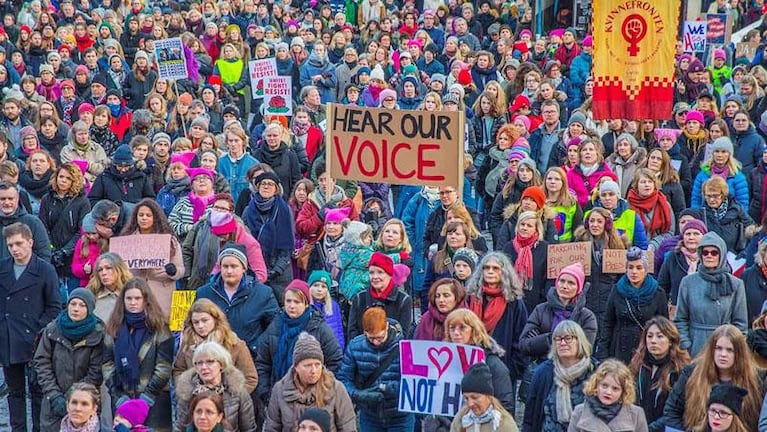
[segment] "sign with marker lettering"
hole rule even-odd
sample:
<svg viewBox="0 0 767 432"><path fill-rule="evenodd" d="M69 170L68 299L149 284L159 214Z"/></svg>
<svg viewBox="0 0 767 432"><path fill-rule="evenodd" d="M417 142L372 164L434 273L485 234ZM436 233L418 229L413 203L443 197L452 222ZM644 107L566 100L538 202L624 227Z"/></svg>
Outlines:
<svg viewBox="0 0 767 432"><path fill-rule="evenodd" d="M327 109L328 119L326 139L327 159L327 168L332 178L381 183L454 187L460 191L463 183L464 130L465 113L393 110L329 104Z"/></svg>
<svg viewBox="0 0 767 432"><path fill-rule="evenodd" d="M170 263L171 245L171 234L141 234L139 235L134 235L114 237L110 238L110 251L121 256L131 270L138 269L163 268L166 264Z"/></svg>
<svg viewBox="0 0 767 432"><path fill-rule="evenodd" d="M453 417L462 405L461 381L466 371L474 364L485 362L485 353L482 348L468 345L433 341L411 340L400 341L401 377L398 407L400 412L409 412Z"/></svg>
<svg viewBox="0 0 767 432"><path fill-rule="evenodd" d="M190 309L196 298L196 290L177 290L172 292L171 311L169 319L169 327L171 331L182 331L184 321L187 316Z"/></svg>
<svg viewBox="0 0 767 432"><path fill-rule="evenodd" d="M621 274L625 273L627 262L626 258L627 254L625 249L604 249L602 253L602 273ZM654 271L654 254L650 251L644 251L643 253L648 263L648 267L651 272Z"/></svg>
<svg viewBox="0 0 767 432"><path fill-rule="evenodd" d="M556 279L563 268L574 263L579 262L583 264L584 269L586 276L591 274L591 242L574 242L572 243L552 244L548 246L547 279Z"/></svg>

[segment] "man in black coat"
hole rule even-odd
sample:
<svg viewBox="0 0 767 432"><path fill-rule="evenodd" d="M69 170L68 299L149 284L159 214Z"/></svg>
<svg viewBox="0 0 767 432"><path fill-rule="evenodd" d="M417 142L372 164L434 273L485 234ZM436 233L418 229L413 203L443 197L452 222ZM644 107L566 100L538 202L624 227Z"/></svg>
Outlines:
<svg viewBox="0 0 767 432"><path fill-rule="evenodd" d="M112 165L96 178L88 195L89 200L92 206L104 199L116 202L138 203L142 198L156 198L152 182L143 171L137 169L133 157L131 149L128 145L124 144L119 146L114 155ZM137 136L132 141L144 140L149 148L149 142L144 136Z"/></svg>
<svg viewBox="0 0 767 432"><path fill-rule="evenodd" d="M9 392L8 397L12 432L26 431L26 382L31 371L29 364L33 358L36 335L47 324L55 319L61 307L57 274L54 266L32 253L35 242L31 229L25 224L18 222L3 228L3 237L11 256L0 261L0 358ZM39 420L42 395L38 386L31 382L30 389L32 404L32 418L35 423Z"/></svg>
<svg viewBox="0 0 767 432"><path fill-rule="evenodd" d="M15 223L20 222L28 226L32 233L32 237L34 241L33 248L34 254L46 261L50 262L52 254L48 232L40 219L36 216L27 212L24 207L19 206L19 195L17 187L11 183L0 181L0 227L6 227ZM2 245L0 245L0 259L9 257L10 255L5 243L5 238L2 238Z"/></svg>

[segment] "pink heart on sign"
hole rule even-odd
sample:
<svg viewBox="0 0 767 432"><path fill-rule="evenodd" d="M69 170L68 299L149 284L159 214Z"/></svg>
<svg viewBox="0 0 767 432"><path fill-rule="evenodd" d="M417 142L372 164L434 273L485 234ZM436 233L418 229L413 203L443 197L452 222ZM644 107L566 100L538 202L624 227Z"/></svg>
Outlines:
<svg viewBox="0 0 767 432"><path fill-rule="evenodd" d="M447 370L452 360L453 355L451 349L448 347L443 347L439 349L433 347L428 349L427 355L430 360L436 367L438 371L438 378L441 378L442 374Z"/></svg>

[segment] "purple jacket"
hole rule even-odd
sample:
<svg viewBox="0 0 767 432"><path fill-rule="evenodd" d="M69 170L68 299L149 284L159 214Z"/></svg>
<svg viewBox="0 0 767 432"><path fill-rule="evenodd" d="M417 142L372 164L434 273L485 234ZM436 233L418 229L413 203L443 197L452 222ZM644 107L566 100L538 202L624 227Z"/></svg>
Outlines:
<svg viewBox="0 0 767 432"><path fill-rule="evenodd" d="M324 309L324 303L317 301L313 301L312 304L317 310L323 313L324 320L332 330L338 341L340 346L341 352L343 352L345 348L345 340L343 328L343 316L341 312L339 304L334 300L332 300L332 315L325 314Z"/></svg>

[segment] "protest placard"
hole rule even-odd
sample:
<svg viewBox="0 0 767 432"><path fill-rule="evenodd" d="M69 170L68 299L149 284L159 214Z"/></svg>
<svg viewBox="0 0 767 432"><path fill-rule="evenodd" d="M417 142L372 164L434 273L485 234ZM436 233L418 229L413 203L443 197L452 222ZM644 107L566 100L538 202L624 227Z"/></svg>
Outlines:
<svg viewBox="0 0 767 432"><path fill-rule="evenodd" d="M271 77L265 77L262 79L263 85L263 98L264 114L291 116L293 108L292 93L292 78L289 76L275 76Z"/></svg>
<svg viewBox="0 0 767 432"><path fill-rule="evenodd" d="M140 235L119 236L110 238L110 251L121 256L130 269L162 268L170 262L171 246L171 234L142 234Z"/></svg>
<svg viewBox="0 0 767 432"><path fill-rule="evenodd" d="M461 112L436 112L401 110L392 110L328 104L328 131L326 135L327 169L334 178L380 183L455 187L460 192L463 182L464 128L465 114Z"/></svg>
<svg viewBox="0 0 767 432"><path fill-rule="evenodd" d="M154 41L154 54L157 64L157 70L159 79L166 80L175 80L188 78L188 72L181 39L178 38L165 39Z"/></svg>
<svg viewBox="0 0 767 432"><path fill-rule="evenodd" d="M183 323L196 298L196 290L178 290L172 292L171 310L169 320L169 327L171 331L181 331L183 328Z"/></svg>
<svg viewBox="0 0 767 432"><path fill-rule="evenodd" d="M252 92L252 97L255 99L260 99L264 97L264 77L269 77L278 76L278 72L275 58L267 58L269 59L252 60L248 62L250 80L250 84Z"/></svg>
<svg viewBox="0 0 767 432"><path fill-rule="evenodd" d="M627 254L625 249L604 249L602 253L602 273L621 274L626 272ZM650 271L654 271L654 254L650 251L644 251L643 253L648 263L648 267Z"/></svg>
<svg viewBox="0 0 767 432"><path fill-rule="evenodd" d="M462 404L461 381L466 371L474 364L484 362L485 354L483 348L467 345L423 340L400 340L401 378L398 407L400 412L440 415L452 417L456 414Z"/></svg>
<svg viewBox="0 0 767 432"><path fill-rule="evenodd" d="M732 28L732 16L727 13L720 14L708 13L704 17L707 24L706 31L706 39L708 44L717 45L724 45L730 43Z"/></svg>
<svg viewBox="0 0 767 432"><path fill-rule="evenodd" d="M582 263L587 276L591 274L591 242L572 242L574 243L552 244L548 246L547 271L547 279L556 279L562 268L577 262Z"/></svg>
<svg viewBox="0 0 767 432"><path fill-rule="evenodd" d="M704 21L685 21L684 24L683 39L684 51L690 53L701 52L705 51L707 32L707 23Z"/></svg>
<svg viewBox="0 0 767 432"><path fill-rule="evenodd" d="M760 45L760 43L755 41L749 42L742 42L735 44L736 48L735 57L736 60L740 58L746 58L750 62L753 60Z"/></svg>

